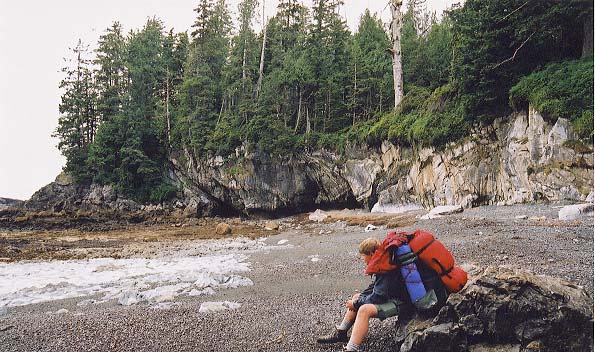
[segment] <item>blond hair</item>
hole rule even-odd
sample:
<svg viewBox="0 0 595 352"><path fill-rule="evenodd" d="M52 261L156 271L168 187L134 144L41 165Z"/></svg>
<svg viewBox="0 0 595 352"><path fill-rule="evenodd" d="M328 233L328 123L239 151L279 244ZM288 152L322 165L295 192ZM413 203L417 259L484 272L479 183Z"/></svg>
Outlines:
<svg viewBox="0 0 595 352"><path fill-rule="evenodd" d="M369 255L371 255L380 247L381 243L378 239L374 238L367 238L360 243L358 247L358 250L360 254Z"/></svg>

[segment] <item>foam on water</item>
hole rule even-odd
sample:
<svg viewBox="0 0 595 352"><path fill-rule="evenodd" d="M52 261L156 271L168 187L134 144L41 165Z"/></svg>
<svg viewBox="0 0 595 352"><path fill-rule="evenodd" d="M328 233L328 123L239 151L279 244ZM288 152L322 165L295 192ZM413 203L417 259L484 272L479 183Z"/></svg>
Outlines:
<svg viewBox="0 0 595 352"><path fill-rule="evenodd" d="M199 292L205 294L213 293L220 288L233 288L252 284L251 279L235 274L250 271L250 266L245 255L236 253L201 257L178 257L151 259L116 259L108 258L81 260L20 262L0 265L0 307L19 306L67 298L89 296L99 294L103 295L101 302L111 299L117 299L122 304L128 305L144 301L153 303L171 300L180 295L186 295L192 292L194 296Z"/></svg>

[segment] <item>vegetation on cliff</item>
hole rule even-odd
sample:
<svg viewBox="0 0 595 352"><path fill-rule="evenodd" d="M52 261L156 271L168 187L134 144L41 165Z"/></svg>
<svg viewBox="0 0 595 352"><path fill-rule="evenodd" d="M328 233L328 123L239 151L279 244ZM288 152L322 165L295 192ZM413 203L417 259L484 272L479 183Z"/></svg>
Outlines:
<svg viewBox="0 0 595 352"><path fill-rule="evenodd" d="M592 47L585 49L588 25L593 17L593 3L582 1L467 0L463 6L450 9L440 21L425 8L424 1L411 1L403 18L402 47L405 98L397 109L393 111L392 71L389 38L379 16L364 12L356 32L351 34L338 11L342 0L314 0L310 9L293 0L280 0L277 13L258 33L253 26L259 7L258 0L242 0L237 8L239 16L234 23L225 0L199 0L196 10L196 20L189 32L166 31L160 19L150 19L142 29L125 34L117 22L105 31L93 53L81 42L73 50L71 63L65 68L58 130L59 147L67 158L66 169L80 182L110 183L137 200L159 202L174 195L176 190L162 181L170 153L186 149L198 157L209 155L228 156L240 148L283 155L321 147L339 150L348 142L377 144L385 138L402 145L443 145L464 136L474 124L489 122L529 103L553 117L570 117L582 138L593 137Z"/></svg>
<svg viewBox="0 0 595 352"><path fill-rule="evenodd" d="M510 99L511 105L519 109L524 108L530 104L547 117L554 118L564 117L570 119L580 138L585 139L593 139L593 108L594 104L593 89L593 58L589 57L583 60L569 61L549 64L541 70L536 71L529 75L522 78L510 91Z"/></svg>

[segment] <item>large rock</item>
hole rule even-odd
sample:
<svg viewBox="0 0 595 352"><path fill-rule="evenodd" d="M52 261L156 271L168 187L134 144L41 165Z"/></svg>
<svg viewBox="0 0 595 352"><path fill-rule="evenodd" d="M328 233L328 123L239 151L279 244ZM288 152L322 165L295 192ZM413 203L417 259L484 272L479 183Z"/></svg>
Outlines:
<svg viewBox="0 0 595 352"><path fill-rule="evenodd" d="M474 276L463 290L456 294L451 294L446 304L432 321L416 318L402 328L397 338L401 340L401 352L416 351L517 351L521 350L558 351L592 351L593 341L593 300L584 289L562 280L546 276L538 276L521 270L504 267L489 267L478 275Z"/></svg>
<svg viewBox="0 0 595 352"><path fill-rule="evenodd" d="M311 221L317 222L321 222L328 218L328 214L327 214L323 211L319 209L316 210L316 211L310 214L309 213L308 219Z"/></svg>
<svg viewBox="0 0 595 352"><path fill-rule="evenodd" d="M215 229L216 234L221 236L223 235L227 235L232 233L232 228L229 224L222 222L216 226L216 231Z"/></svg>
<svg viewBox="0 0 595 352"><path fill-rule="evenodd" d="M271 231L275 230L279 230L279 224L277 222L273 221L268 221L265 225L265 229Z"/></svg>
<svg viewBox="0 0 595 352"><path fill-rule="evenodd" d="M297 212L320 205L347 205L354 204L354 198L348 182L340 175L340 171L336 164L336 156L325 152L287 157L275 157L262 153L248 154L241 158L198 160L188 150L182 155L175 155L172 159L173 168L172 178L179 184L186 195L188 189L203 191L215 206L212 211L217 213L274 214L288 212Z"/></svg>
<svg viewBox="0 0 595 352"><path fill-rule="evenodd" d="M440 204L459 204L465 207L487 204L511 204L536 201L584 200L589 191L593 191L593 146L574 140L576 136L568 120L561 118L552 126L531 106L528 112L515 113L504 119L498 119L491 125L476 129L466 138L439 151L429 148L414 150L407 164L392 155L384 159L394 162L384 170L395 175L378 186L378 206L419 204L429 209ZM409 170L405 176L398 174L401 169ZM383 148L383 157L390 147L386 144Z"/></svg>
<svg viewBox="0 0 595 352"><path fill-rule="evenodd" d="M585 204L577 204L565 206L559 210L558 216L560 220L572 220L577 219L580 215L588 213L593 212L594 208L593 203L587 203Z"/></svg>
<svg viewBox="0 0 595 352"><path fill-rule="evenodd" d="M450 215L458 213L463 212L463 207L459 205L442 205L444 206L439 206L434 208L427 214L421 217L421 219L432 219L441 217L446 215Z"/></svg>

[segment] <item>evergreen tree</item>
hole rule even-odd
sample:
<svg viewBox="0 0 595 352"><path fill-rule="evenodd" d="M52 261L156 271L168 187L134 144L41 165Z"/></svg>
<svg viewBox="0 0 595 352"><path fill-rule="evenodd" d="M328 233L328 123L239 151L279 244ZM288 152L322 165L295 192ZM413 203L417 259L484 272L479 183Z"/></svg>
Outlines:
<svg viewBox="0 0 595 352"><path fill-rule="evenodd" d="M452 59L452 21L447 14L440 23L434 23L430 28L425 30L422 35L417 32L415 21L415 14L417 10L410 5L403 18L402 39L403 61L403 73L406 93L412 86L427 88L430 92L448 83L450 76L450 70Z"/></svg>
<svg viewBox="0 0 595 352"><path fill-rule="evenodd" d="M353 82L350 88L348 101L352 116L352 123L362 119L367 120L375 113L389 110L393 104L391 64L391 59L387 52L390 43L380 19L370 14L368 9L360 19L357 32L353 36L351 45L352 57L350 68L350 76Z"/></svg>
<svg viewBox="0 0 595 352"><path fill-rule="evenodd" d="M584 16L593 13L593 3L579 0L563 1L552 0L536 1L512 0L494 1L468 0L464 6L452 12L454 39L453 45L454 55L452 67L452 77L458 93L465 104L466 113L470 119L489 121L508 112L508 93L511 87L519 81L520 77L527 74L547 62L581 57L583 34L581 30Z"/></svg>
<svg viewBox="0 0 595 352"><path fill-rule="evenodd" d="M115 22L100 37L96 51L96 58L92 61L96 67L95 76L98 93L98 98L97 109L102 121L106 121L120 112L122 108L127 88L127 84L125 64L126 44L125 39L122 34L122 29L119 22Z"/></svg>
<svg viewBox="0 0 595 352"><path fill-rule="evenodd" d="M165 166L165 136L159 134L157 113L160 103L159 90L166 78L166 69L163 52L165 39L161 20L149 19L141 31L130 33L125 60L129 83L128 94L121 113L101 125L96 141L91 148L88 163L95 175L94 180L100 183L114 183L118 189L133 198L146 201L152 199L152 193L162 182L162 173Z"/></svg>
<svg viewBox="0 0 595 352"><path fill-rule="evenodd" d="M317 79L313 82L312 95L314 118L313 129L324 133L337 131L351 123L345 108L345 88L349 86L348 65L350 59L347 47L350 34L344 21L338 13L338 8L344 3L340 0L315 0L312 5L313 20L308 41L308 59L313 70L313 75Z"/></svg>
<svg viewBox="0 0 595 352"><path fill-rule="evenodd" d="M177 128L181 131L177 132L183 138L184 144L199 153L208 151L207 145L213 132L224 103L224 88L222 72L227 58L229 46L229 37L231 26L229 11L224 0L211 1L203 0L195 10L197 18L193 25L192 40L190 44L183 83L180 88L180 105L177 115Z"/></svg>
<svg viewBox="0 0 595 352"><path fill-rule="evenodd" d="M64 90L59 107L60 116L58 122L58 126L53 135L60 139L58 147L67 159L66 170L70 172L80 181L87 181L88 177L85 166L89 145L94 140L98 124L98 117L96 111L97 97L91 67L91 61L88 57L89 53L88 48L80 39L75 47L71 49L74 57L67 60L70 64L61 70L67 75L60 83L59 87Z"/></svg>

